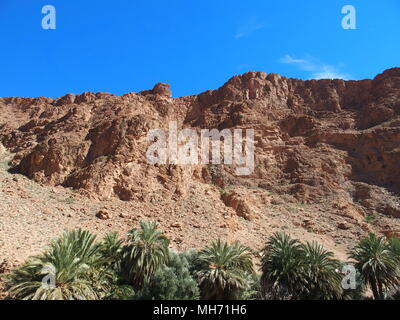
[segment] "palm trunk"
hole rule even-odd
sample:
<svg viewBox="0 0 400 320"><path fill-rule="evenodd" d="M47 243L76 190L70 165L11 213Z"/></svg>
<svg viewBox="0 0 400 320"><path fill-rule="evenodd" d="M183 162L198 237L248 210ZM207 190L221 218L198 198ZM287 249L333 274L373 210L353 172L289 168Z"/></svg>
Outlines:
<svg viewBox="0 0 400 320"><path fill-rule="evenodd" d="M381 281L378 281L378 288L379 292L380 300L384 300L384 296L383 287Z"/></svg>
<svg viewBox="0 0 400 320"><path fill-rule="evenodd" d="M375 300L380 300L380 296L378 291L377 282L376 284L376 280L374 277L370 279L370 283L371 287L374 297Z"/></svg>

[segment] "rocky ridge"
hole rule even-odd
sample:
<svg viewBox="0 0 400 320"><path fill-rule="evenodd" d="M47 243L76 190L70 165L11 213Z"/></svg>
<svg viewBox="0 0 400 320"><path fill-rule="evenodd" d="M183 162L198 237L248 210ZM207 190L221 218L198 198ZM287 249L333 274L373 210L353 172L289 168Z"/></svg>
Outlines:
<svg viewBox="0 0 400 320"><path fill-rule="evenodd" d="M355 81L333 80L300 80L259 72L249 72L232 78L219 89L207 91L195 96L173 98L168 84L158 84L151 90L117 96L105 93L68 94L57 99L12 97L0 99L0 139L7 157L7 167L2 176L3 196L8 197L10 207L3 211L0 220L4 226L10 211L15 210L20 194L4 194L15 182L11 177L23 175L25 183L34 183L45 190L68 190L77 200L78 211L87 208L88 229L100 223L104 232L109 229L124 232L141 217L158 220L171 235L175 246L183 248L200 246L215 237L241 240L254 248L259 248L267 234L279 230L285 230L299 237L320 240L340 255L353 240L373 230L392 235L399 231L400 203L400 171L398 167L400 156L400 68L392 68L370 80ZM232 165L150 165L145 157L149 143L145 137L149 130L159 128L168 129L169 121L177 121L180 128L204 129L251 128L255 130L255 170L251 176L236 176ZM8 236L2 231L1 245ZM27 195L42 202L39 195ZM58 210L54 210L52 219L57 219ZM12 244L6 244L7 250L11 250ZM65 204L67 212L71 204Z"/></svg>

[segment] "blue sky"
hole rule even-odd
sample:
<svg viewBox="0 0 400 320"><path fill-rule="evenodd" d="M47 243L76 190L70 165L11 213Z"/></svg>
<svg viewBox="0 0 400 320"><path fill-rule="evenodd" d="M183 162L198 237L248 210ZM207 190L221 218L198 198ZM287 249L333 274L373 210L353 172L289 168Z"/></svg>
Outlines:
<svg viewBox="0 0 400 320"><path fill-rule="evenodd" d="M200 1L188 0L148 1L128 0L98 1L67 0L0 0L0 96L44 96L55 97L70 93L80 93L85 91L110 92L118 95L152 88L156 82L170 82L174 97L195 94L221 86L231 76L253 70L305 79L331 77L350 79L370 78L388 68L400 65L400 0L332 0L326 1L270 0L204 0ZM344 30L341 25L343 15L341 11L344 5L352 5L356 8L357 30ZM53 5L56 9L56 30L43 30L41 24L43 16L41 10L44 5Z"/></svg>

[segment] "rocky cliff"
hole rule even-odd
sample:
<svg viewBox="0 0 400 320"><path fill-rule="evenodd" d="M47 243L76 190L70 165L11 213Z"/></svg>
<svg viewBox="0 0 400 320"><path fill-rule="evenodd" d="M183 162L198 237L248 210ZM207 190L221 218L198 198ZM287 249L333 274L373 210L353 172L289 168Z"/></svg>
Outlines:
<svg viewBox="0 0 400 320"><path fill-rule="evenodd" d="M259 72L249 72L232 78L219 89L207 91L195 96L172 98L169 85L159 83L151 90L117 96L106 93L69 94L57 99L12 97L0 99L0 141L12 155L10 172L22 174L43 185L68 187L88 198L157 205L161 206L158 216L168 213L166 203L185 203L187 212L194 214L204 206L218 207L216 215L232 215L261 224L269 223L274 206L290 204L313 207L312 213L302 215L299 207L293 226L302 226L308 229L317 222L316 232L326 233L353 228L356 236L373 228L365 222L365 217L375 215L382 216L378 229L394 229L400 214L400 68L392 68L370 80L355 81L333 80L300 80ZM255 133L255 171L249 176L236 176L232 165L150 165L145 157L149 142L146 137L149 130L159 128L167 129L169 121L177 121L180 128L204 129L251 128ZM238 221L229 225L234 229Z"/></svg>

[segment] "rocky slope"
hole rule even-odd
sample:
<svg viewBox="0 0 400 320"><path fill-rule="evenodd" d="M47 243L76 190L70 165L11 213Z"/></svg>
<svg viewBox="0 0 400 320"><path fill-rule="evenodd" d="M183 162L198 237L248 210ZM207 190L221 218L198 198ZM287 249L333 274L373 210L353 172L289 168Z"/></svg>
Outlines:
<svg viewBox="0 0 400 320"><path fill-rule="evenodd" d="M0 216L0 257L23 257L38 250L39 246L64 227L84 226L95 231L117 230L124 233L141 218L159 220L177 248L200 247L213 238L238 239L256 249L260 248L267 235L278 230L285 230L300 238L318 240L341 256L353 241L371 231L383 232L391 236L399 230L400 204L400 68L393 68L382 73L372 80L354 81L289 79L276 74L252 72L233 77L219 89L205 92L195 96L172 98L169 85L159 83L151 90L117 96L106 93L69 94L58 99L42 98L0 98L0 141L5 148L2 158L4 165L1 175L2 208ZM236 176L233 165L150 165L145 156L150 143L145 137L150 129L167 128L169 121L177 121L180 128L209 129L242 128L255 130L255 170L251 176ZM70 193L75 202L51 205L48 198L54 190ZM33 244L18 233L35 234L38 246L27 250L18 247L23 243ZM37 222L44 210L52 212L47 217L52 223ZM20 207L25 200L37 206L28 212ZM45 232L38 230L35 223L49 227ZM11 221L21 221L22 226L13 229ZM26 215L33 221L26 225Z"/></svg>

